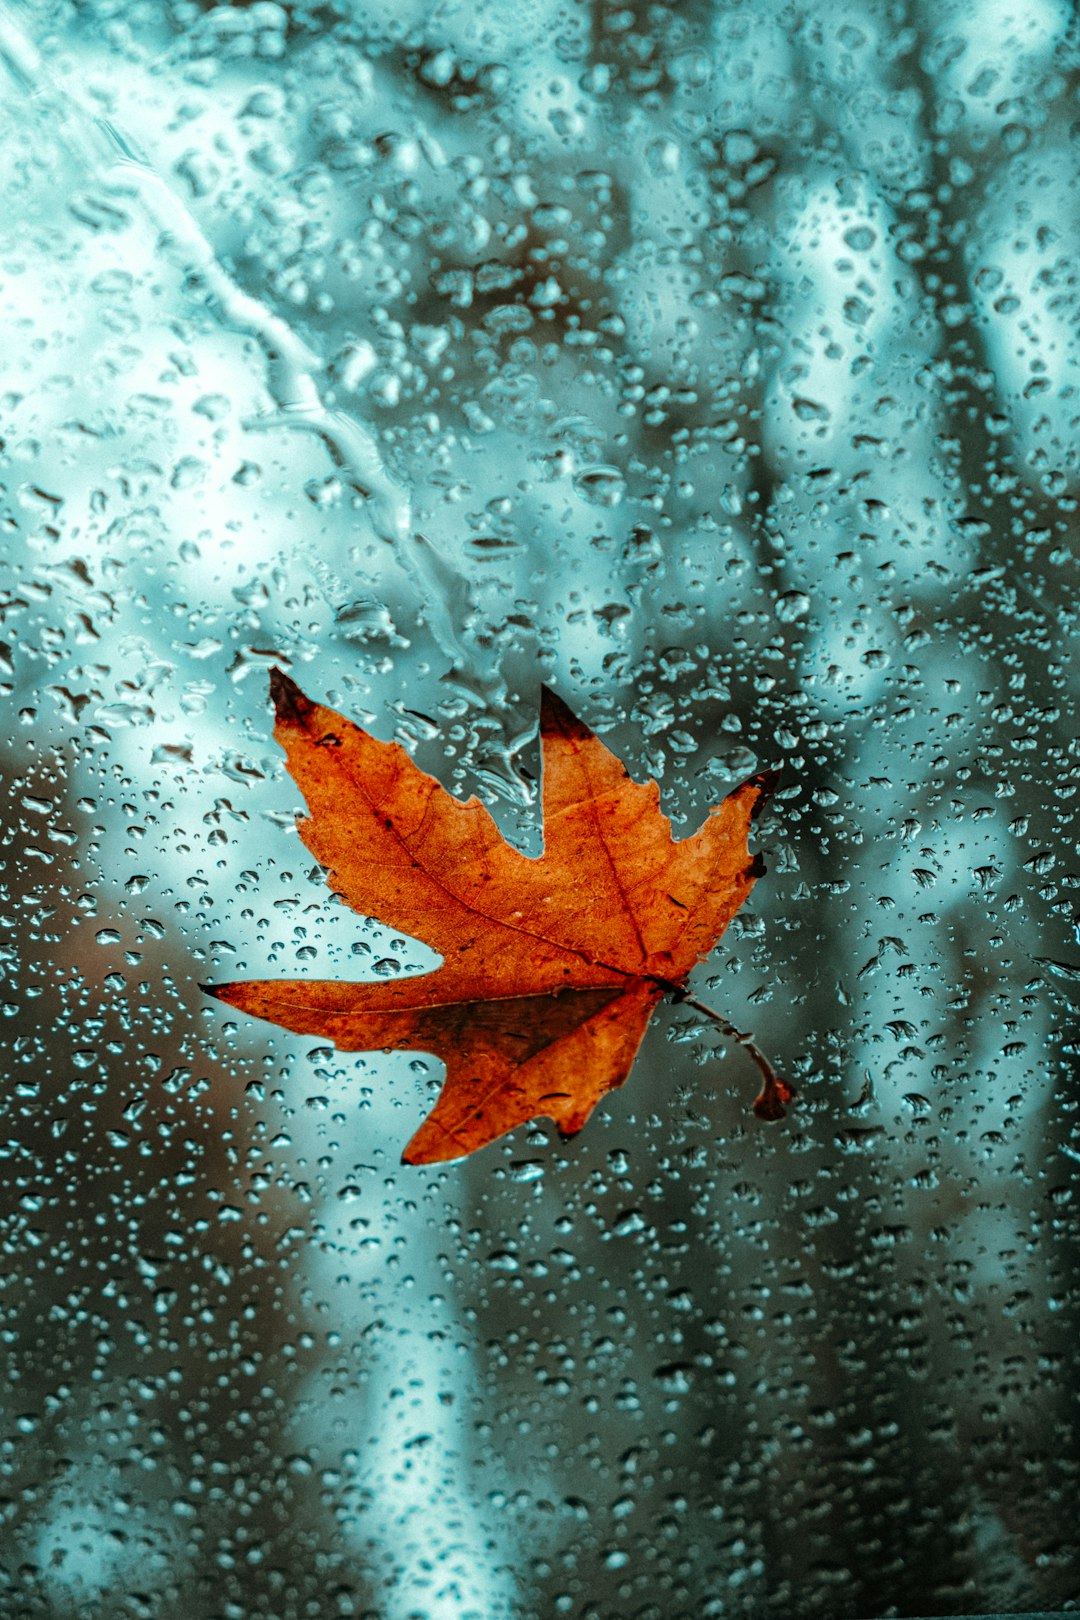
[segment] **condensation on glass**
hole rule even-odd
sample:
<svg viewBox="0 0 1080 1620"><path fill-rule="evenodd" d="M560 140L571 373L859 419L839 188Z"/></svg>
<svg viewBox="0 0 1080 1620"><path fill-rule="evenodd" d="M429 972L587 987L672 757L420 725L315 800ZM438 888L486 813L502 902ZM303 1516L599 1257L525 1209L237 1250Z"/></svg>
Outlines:
<svg viewBox="0 0 1080 1620"><path fill-rule="evenodd" d="M3 134L0 623L2 902L0 1609L14 1617L451 1620L853 1617L1076 1607L1077 1204L1076 515L1080 489L1076 31L1065 0L845 6L345 3L27 0L0 20ZM781 766L781 791L756 837L769 873L694 982L799 1088L787 1122L759 1123L746 1055L683 1006L660 1011L629 1084L568 1144L540 1121L464 1163L418 1171L397 1162L441 1078L424 1054L353 1055L228 1014L198 988L215 977L383 977L429 967L431 952L336 905L293 830L298 797L272 741L266 674L273 664L492 810L507 836L536 853L537 689L546 680L661 791L680 833L746 773Z"/></svg>

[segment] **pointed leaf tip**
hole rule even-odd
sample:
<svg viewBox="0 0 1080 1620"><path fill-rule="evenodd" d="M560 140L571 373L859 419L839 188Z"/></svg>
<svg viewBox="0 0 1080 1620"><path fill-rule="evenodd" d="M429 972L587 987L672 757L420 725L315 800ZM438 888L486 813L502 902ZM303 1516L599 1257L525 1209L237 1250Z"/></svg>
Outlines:
<svg viewBox="0 0 1080 1620"><path fill-rule="evenodd" d="M781 772L777 769L768 769L755 774L750 781L758 786L758 796L750 814L752 821L756 821L767 807L778 787L781 777Z"/></svg>
<svg viewBox="0 0 1080 1620"><path fill-rule="evenodd" d="M289 675L275 665L270 671L269 680L270 698L274 705L277 720L300 722L313 710L314 706Z"/></svg>
<svg viewBox="0 0 1080 1620"><path fill-rule="evenodd" d="M558 734L569 740L586 740L594 735L591 729L575 715L565 702L549 686L541 685L540 733L542 737Z"/></svg>

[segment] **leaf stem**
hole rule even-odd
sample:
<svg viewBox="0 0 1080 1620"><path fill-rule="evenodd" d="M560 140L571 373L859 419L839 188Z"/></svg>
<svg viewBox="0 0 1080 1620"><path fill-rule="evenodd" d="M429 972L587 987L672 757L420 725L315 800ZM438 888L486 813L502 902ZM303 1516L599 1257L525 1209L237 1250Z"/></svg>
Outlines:
<svg viewBox="0 0 1080 1620"><path fill-rule="evenodd" d="M694 1008L714 1022L723 1034L740 1044L762 1073L762 1087L753 1105L755 1114L760 1118L774 1120L785 1117L788 1105L796 1095L795 1088L777 1074L769 1061L748 1033L739 1031L728 1019L693 996L685 994L680 997L681 1004Z"/></svg>

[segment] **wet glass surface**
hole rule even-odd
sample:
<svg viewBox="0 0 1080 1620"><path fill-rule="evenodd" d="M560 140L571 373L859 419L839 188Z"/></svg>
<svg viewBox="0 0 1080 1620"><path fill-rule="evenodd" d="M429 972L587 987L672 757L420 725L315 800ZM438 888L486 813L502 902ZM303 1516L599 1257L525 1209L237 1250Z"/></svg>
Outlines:
<svg viewBox="0 0 1080 1620"><path fill-rule="evenodd" d="M1077 1609L1078 1028L1076 560L1079 391L1076 22L1066 4L826 5L319 4L29 0L0 18L3 543L0 547L2 934L0 1591L4 1616L436 1620L872 1617ZM202 995L200 981L266 976L378 978L431 966L431 952L335 904L293 828L299 796L272 741L266 674L273 665L489 808L510 840L538 852L536 694L545 680L661 795L680 835L749 772L781 766L781 788L755 836L769 872L692 984L762 1045L800 1094L785 1122L757 1121L747 1056L685 1006L659 1009L631 1078L568 1143L541 1119L464 1162L419 1170L398 1161L440 1083L433 1058L351 1053L235 1015Z"/></svg>

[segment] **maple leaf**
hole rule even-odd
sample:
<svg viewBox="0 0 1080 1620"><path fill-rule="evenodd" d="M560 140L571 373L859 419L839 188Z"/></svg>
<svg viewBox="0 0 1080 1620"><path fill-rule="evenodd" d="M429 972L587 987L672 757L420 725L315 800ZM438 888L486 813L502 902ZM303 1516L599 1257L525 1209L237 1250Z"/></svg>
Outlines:
<svg viewBox="0 0 1080 1620"><path fill-rule="evenodd" d="M446 1063L446 1079L437 1103L406 1148L403 1160L417 1165L462 1157L539 1114L552 1118L565 1136L579 1130L603 1095L626 1080L651 1014L665 993L685 1001L688 972L713 948L764 868L748 851L748 828L771 791L776 773L756 774L728 795L693 836L675 842L655 783L635 784L618 758L550 690L543 689L540 720L544 851L532 860L506 842L479 800L460 801L419 768L401 746L379 741L328 707L313 703L285 673L271 673L276 738L310 811L297 830L336 892L355 910L426 942L445 959L436 971L388 982L257 980L203 987L220 1001L299 1033L329 1038L342 1051L409 1049L432 1053ZM792 1093L750 1045L766 1076L757 1112L776 1118Z"/></svg>

